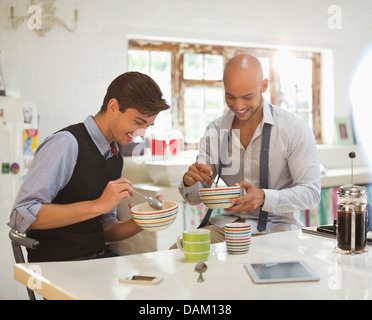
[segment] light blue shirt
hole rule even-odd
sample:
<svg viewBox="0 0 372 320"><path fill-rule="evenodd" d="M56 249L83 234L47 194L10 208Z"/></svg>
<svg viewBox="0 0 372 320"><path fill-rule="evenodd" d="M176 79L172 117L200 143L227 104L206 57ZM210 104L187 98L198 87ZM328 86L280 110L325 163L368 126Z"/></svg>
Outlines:
<svg viewBox="0 0 372 320"><path fill-rule="evenodd" d="M33 162L25 177L17 196L13 207L8 225L12 228L22 233L26 232L31 224L37 219L37 215L41 207L45 203L51 203L61 189L63 189L69 181L73 173L76 164L78 153L78 144L76 139L70 132L64 131L53 134L43 142L37 148ZM88 116L84 122L85 127L105 160L113 156L110 145L95 122L92 116ZM103 227L116 220L116 207L114 210L101 216L101 222ZM115 140L115 142L118 151L119 149Z"/></svg>

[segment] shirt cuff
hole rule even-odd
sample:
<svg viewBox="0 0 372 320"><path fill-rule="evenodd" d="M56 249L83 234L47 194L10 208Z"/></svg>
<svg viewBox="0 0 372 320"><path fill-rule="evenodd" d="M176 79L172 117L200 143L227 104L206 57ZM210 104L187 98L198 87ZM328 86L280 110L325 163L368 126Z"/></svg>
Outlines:
<svg viewBox="0 0 372 320"><path fill-rule="evenodd" d="M37 220L37 215L40 209L43 204L41 203L37 203L35 204L34 204L28 208L24 207L21 207L14 209L13 213L12 213L10 221L8 225L12 228L23 234L27 231L32 223Z"/></svg>
<svg viewBox="0 0 372 320"><path fill-rule="evenodd" d="M202 188L201 187L201 184L198 182L191 186L186 187L183 183L182 181L178 187L180 195L185 199L185 201L192 205L196 205L200 203L201 201L198 194L198 189Z"/></svg>
<svg viewBox="0 0 372 320"><path fill-rule="evenodd" d="M263 190L265 194L265 199L264 203L262 207L262 210L268 212L274 212L276 211L279 199L279 195L278 190L267 189L263 189Z"/></svg>

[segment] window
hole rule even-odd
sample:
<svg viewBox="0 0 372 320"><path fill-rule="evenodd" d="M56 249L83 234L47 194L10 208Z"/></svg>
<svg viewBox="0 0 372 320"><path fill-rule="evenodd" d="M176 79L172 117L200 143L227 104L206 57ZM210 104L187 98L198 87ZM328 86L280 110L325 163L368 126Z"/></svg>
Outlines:
<svg viewBox="0 0 372 320"><path fill-rule="evenodd" d="M222 55L214 54L184 53L183 58L183 75L181 78L183 92L184 136L185 142L189 144L197 144L200 138L203 134L208 124L223 114L224 108L224 93L222 85L223 69L224 67Z"/></svg>
<svg viewBox="0 0 372 320"><path fill-rule="evenodd" d="M135 50L129 50L128 55L128 69L131 71L138 71L146 74L152 77L157 83L161 89L165 99L170 103L172 102L171 81L171 53L164 51ZM171 129L172 125L171 113L169 109L160 113L158 117L157 123L161 123L161 127L165 130Z"/></svg>
<svg viewBox="0 0 372 320"><path fill-rule="evenodd" d="M128 67L129 71L139 71L150 75L159 85L167 101L172 105L172 109L160 113L156 121L156 127L166 130L173 128L178 129L183 135L186 148L196 148L199 140L209 123L222 115L226 109L222 79L224 66L229 59L235 55L242 53L248 53L257 57L262 65L264 76L269 79L269 89L263 94L266 100L289 111L294 113L304 120L313 130L318 143L321 143L320 104L320 53L296 51L287 51L272 49L209 45L186 43L139 40L129 40Z"/></svg>
<svg viewBox="0 0 372 320"><path fill-rule="evenodd" d="M279 94L278 105L297 115L301 118L314 130L313 115L313 60L300 54L296 55L288 51L280 51L274 55L274 68L279 77Z"/></svg>

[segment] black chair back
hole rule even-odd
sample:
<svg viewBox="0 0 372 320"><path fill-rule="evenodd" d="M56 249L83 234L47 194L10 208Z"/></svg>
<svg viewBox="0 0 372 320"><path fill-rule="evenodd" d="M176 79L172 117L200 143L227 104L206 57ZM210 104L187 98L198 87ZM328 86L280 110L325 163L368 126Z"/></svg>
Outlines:
<svg viewBox="0 0 372 320"><path fill-rule="evenodd" d="M23 256L22 247L23 247L35 250L39 247L40 244L39 241L25 236L12 229L9 232L9 238L10 238L14 256L16 263L25 263L24 254ZM36 300L34 292L28 288L27 289L28 295L30 300Z"/></svg>

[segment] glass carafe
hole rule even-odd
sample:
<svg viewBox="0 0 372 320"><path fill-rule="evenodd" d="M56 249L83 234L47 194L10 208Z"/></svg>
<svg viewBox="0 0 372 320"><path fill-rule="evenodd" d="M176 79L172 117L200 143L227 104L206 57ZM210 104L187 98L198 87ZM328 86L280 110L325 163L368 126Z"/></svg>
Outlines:
<svg viewBox="0 0 372 320"><path fill-rule="evenodd" d="M337 192L337 245L336 252L344 254L351 254L366 252L368 217L367 212L367 193L364 187L353 185L346 185L339 188Z"/></svg>

